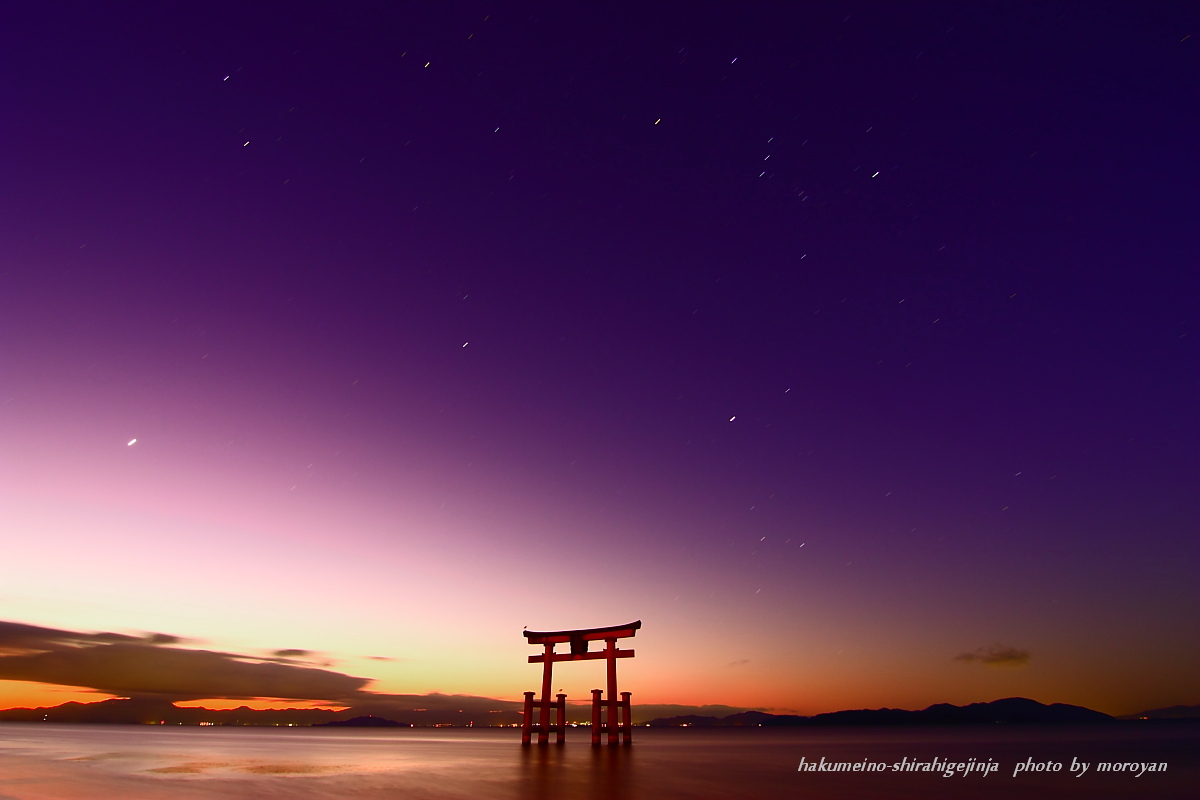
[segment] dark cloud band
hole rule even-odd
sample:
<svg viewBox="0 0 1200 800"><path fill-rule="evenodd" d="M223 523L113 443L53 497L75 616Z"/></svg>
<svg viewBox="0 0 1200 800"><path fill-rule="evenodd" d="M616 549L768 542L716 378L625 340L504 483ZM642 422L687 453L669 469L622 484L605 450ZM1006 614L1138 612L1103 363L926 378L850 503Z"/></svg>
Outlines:
<svg viewBox="0 0 1200 800"><path fill-rule="evenodd" d="M1023 667L1027 665L1031 657L1029 651L1006 645L994 645L987 648L979 648L973 652L965 652L955 656L954 660L970 663L979 663L987 666L1008 667Z"/></svg>
<svg viewBox="0 0 1200 800"><path fill-rule="evenodd" d="M0 621L0 679L39 682L82 687L121 696L154 697L173 700L279 698L337 702L357 698L370 680L323 669L283 663L277 658L266 658L171 646L181 641L178 637L154 633L141 636L111 633L82 633ZM276 654L299 655L308 651L286 650Z"/></svg>

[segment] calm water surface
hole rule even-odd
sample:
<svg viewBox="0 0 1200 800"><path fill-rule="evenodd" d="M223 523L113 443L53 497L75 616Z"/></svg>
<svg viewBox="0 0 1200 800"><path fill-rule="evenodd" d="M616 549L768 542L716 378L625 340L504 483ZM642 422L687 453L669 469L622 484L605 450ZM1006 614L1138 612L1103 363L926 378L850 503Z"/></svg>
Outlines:
<svg viewBox="0 0 1200 800"><path fill-rule="evenodd" d="M864 728L834 730L726 729L636 729L633 747L591 748L586 729L573 730L565 746L521 748L516 729L429 729L213 728L0 723L0 800L188 800L198 798L396 799L495 798L640 800L654 798L1024 798L1200 798L1200 725L1121 725L1089 727L996 726L906 729ZM997 772L946 777L940 772L797 772L801 759L820 761L830 762L969 761L999 763ZM1097 773L1094 765L1101 761L1167 764L1166 772ZM1014 765L1032 758L1034 763L1061 762L1061 771L1013 774ZM1070 775L1072 759L1093 765L1080 778Z"/></svg>

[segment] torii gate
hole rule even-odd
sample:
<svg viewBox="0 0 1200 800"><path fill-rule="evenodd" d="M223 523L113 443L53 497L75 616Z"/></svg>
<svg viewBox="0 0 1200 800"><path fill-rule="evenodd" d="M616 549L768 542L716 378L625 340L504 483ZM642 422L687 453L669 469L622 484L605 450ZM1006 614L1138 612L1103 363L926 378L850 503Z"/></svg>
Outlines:
<svg viewBox="0 0 1200 800"><path fill-rule="evenodd" d="M536 704L540 710L538 728L538 744L548 744L550 730L556 731L556 744L563 744L566 724L565 694L557 694L554 703L550 700L552 664L559 661L607 659L607 700L602 704L607 708L604 723L601 718L602 702L600 689L592 689L592 745L600 745L602 731L608 731L608 745L618 744L618 732L624 744L631 744L631 693L623 691L617 700L616 659L634 657L634 650L617 650L617 639L633 637L642 625L640 620L628 624L602 628L547 632L524 631L529 644L545 646L543 655L529 656L529 663L544 663L541 700L535 703L533 691L525 692L522 745L530 745L533 726L533 709ZM605 650L588 652L589 641L606 641ZM570 642L570 653L554 653L555 644ZM552 704L557 710L557 726L550 725ZM618 709L623 717L618 725Z"/></svg>

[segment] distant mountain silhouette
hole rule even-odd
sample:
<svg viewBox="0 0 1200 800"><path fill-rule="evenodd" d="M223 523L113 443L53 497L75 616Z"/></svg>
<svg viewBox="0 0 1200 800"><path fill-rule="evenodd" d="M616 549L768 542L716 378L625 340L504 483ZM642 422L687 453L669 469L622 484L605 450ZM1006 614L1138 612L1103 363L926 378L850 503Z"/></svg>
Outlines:
<svg viewBox="0 0 1200 800"><path fill-rule="evenodd" d="M0 721L20 721L60 723L170 724L199 725L202 721L218 725L310 725L335 719L339 712L322 709L302 709L258 710L243 706L235 709L218 710L176 706L170 701L155 699L129 699L116 698L92 703L67 702L58 706L31 709L23 708L0 710Z"/></svg>
<svg viewBox="0 0 1200 800"><path fill-rule="evenodd" d="M1135 714L1123 715L1118 719L1195 719L1200 718L1200 705L1185 706L1180 705L1170 707L1154 709L1139 712Z"/></svg>
<svg viewBox="0 0 1200 800"><path fill-rule="evenodd" d="M724 718L695 715L680 715L671 717L653 719L647 724L651 726L685 726L708 727L729 727L733 723L726 723Z"/></svg>
<svg viewBox="0 0 1200 800"><path fill-rule="evenodd" d="M384 718L370 715L356 717L346 720L336 720L320 723L315 723L314 726L342 727L412 727L412 723L404 723Z"/></svg>
<svg viewBox="0 0 1200 800"><path fill-rule="evenodd" d="M1112 721L1114 717L1082 707L1063 704L1046 705L1024 698L1009 698L986 703L978 703L961 707L948 704L937 704L918 711L896 709L852 710L827 713L812 716L774 715L754 711L722 717L684 716L655 719L650 722L651 726L731 727L750 725L768 727L864 725L913 725L1001 723L1091 723Z"/></svg>
<svg viewBox="0 0 1200 800"><path fill-rule="evenodd" d="M0 710L0 721L17 722L197 725L203 723L234 726L255 725L269 726L280 725L306 726L350 721L357 717L372 717L399 725L427 725L510 724L519 723L520 717L516 711L501 711L479 714L464 710L372 708L368 707L352 708L339 711L328 709L252 709L244 706L234 709L220 710L192 707L179 707L168 701L155 699L117 699L88 703L69 702L58 706L29 709L19 708Z"/></svg>
<svg viewBox="0 0 1200 800"><path fill-rule="evenodd" d="M779 719L777 715L752 710L722 717L695 715L682 715L652 720L649 724L654 725L663 725L707 727L744 727L764 725L770 720Z"/></svg>

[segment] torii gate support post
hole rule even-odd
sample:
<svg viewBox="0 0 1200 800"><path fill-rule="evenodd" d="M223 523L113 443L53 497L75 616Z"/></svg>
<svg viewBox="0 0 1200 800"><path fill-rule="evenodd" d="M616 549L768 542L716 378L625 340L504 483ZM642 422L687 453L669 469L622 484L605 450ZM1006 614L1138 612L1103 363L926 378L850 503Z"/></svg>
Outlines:
<svg viewBox="0 0 1200 800"><path fill-rule="evenodd" d="M601 743L601 722L602 690L598 689L592 689L592 719L591 744L598 747Z"/></svg>
<svg viewBox="0 0 1200 800"><path fill-rule="evenodd" d="M528 691L524 693L524 706L522 732L522 744L526 745L530 744L531 734L531 724L533 709L533 699L535 692Z"/></svg>
<svg viewBox="0 0 1200 800"><path fill-rule="evenodd" d="M545 646L543 675L541 695L540 722L538 737L538 744L548 744L550 721L550 689L552 682L552 670L554 650L554 644L547 642Z"/></svg>
<svg viewBox="0 0 1200 800"><path fill-rule="evenodd" d="M608 708L607 721L608 741L609 745L617 744L619 735L618 726L619 713L618 706L616 667L616 638L610 638L606 640L607 645L605 653L607 662L607 678Z"/></svg>
<svg viewBox="0 0 1200 800"><path fill-rule="evenodd" d="M631 693L627 692L621 692L621 705L623 713L621 732L623 745L631 745L631 731L632 727L631 716Z"/></svg>

